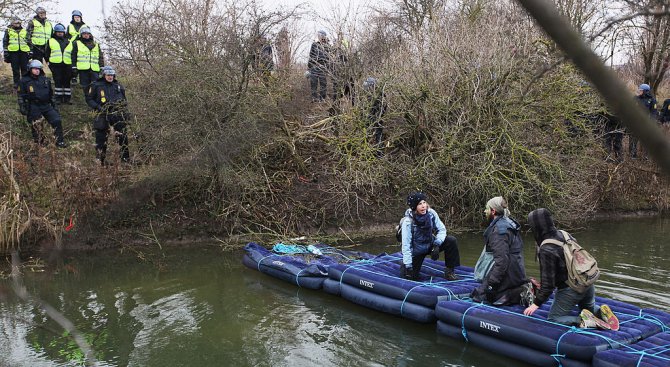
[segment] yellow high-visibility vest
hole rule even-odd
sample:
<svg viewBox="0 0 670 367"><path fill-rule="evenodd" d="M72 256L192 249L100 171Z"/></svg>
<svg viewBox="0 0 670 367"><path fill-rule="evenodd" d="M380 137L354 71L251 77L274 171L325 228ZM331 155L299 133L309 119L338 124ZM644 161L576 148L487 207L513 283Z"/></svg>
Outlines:
<svg viewBox="0 0 670 367"><path fill-rule="evenodd" d="M72 64L71 57L72 45L69 41L64 50L62 50L59 42L55 38L51 38L49 41L50 55L49 59L49 63L64 63L69 65Z"/></svg>
<svg viewBox="0 0 670 367"><path fill-rule="evenodd" d="M76 66L77 70L91 70L96 72L100 71L99 60L100 50L99 45L97 42L93 48L94 49L89 49L84 43L79 40L76 41L78 48Z"/></svg>
<svg viewBox="0 0 670 367"><path fill-rule="evenodd" d="M32 20L34 27L31 38L31 42L33 45L42 46L46 44L51 37L52 33L52 25L47 19L44 23L44 25L36 19Z"/></svg>
<svg viewBox="0 0 670 367"><path fill-rule="evenodd" d="M74 25L70 23L68 26L67 33L69 36L70 41L74 41L80 34L80 32L76 29ZM85 23L82 23L81 27L79 28L87 26Z"/></svg>
<svg viewBox="0 0 670 367"><path fill-rule="evenodd" d="M12 28L8 28L8 36L9 40L7 50L13 52L18 51L29 52L30 48L26 41L27 31L24 29L18 32Z"/></svg>

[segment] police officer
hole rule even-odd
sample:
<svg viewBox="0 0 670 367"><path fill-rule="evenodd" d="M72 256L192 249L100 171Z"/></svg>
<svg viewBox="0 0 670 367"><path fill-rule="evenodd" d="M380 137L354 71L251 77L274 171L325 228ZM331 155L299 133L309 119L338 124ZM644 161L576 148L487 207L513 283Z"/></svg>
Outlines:
<svg viewBox="0 0 670 367"><path fill-rule="evenodd" d="M44 58L46 45L52 34L53 28L51 22L47 20L46 10L42 7L37 7L35 11L36 13L33 19L28 23L27 29L27 39L31 49L32 54L31 59L42 61L48 61Z"/></svg>
<svg viewBox="0 0 670 367"><path fill-rule="evenodd" d="M73 75L79 74L79 82L85 92L90 84L94 82L98 79L98 73L104 64L103 54L98 43L94 39L89 27L85 26L80 29L80 35L72 44L71 60L73 64L72 69Z"/></svg>
<svg viewBox="0 0 670 367"><path fill-rule="evenodd" d="M30 47L27 41L27 31L22 27L20 18L14 17L6 31L3 38L3 56L4 62L12 64L11 65L13 77L14 88L16 88L22 75L27 72L28 56L30 51Z"/></svg>
<svg viewBox="0 0 670 367"><path fill-rule="evenodd" d="M652 120L657 120L657 102L653 95L652 95L650 86L647 84L641 84L638 89L638 93L637 97L638 101L646 111L648 111L649 115ZM630 134L629 135L629 149L630 157L634 159L637 158L637 148L638 138Z"/></svg>
<svg viewBox="0 0 670 367"><path fill-rule="evenodd" d="M57 110L53 99L54 95L50 80L44 74L42 63L37 60L31 60L28 66L28 73L21 78L18 89L18 95L19 109L22 115L27 116L27 120L31 128L33 139L38 144L44 143L44 138L37 129L34 123L42 116L44 117L53 128L57 147L64 148L67 146L63 138L63 132L61 122L61 117Z"/></svg>
<svg viewBox="0 0 670 367"><path fill-rule="evenodd" d="M54 26L54 35L47 44L45 56L49 63L48 65L52 73L55 86L55 97L57 102L71 104L71 90L70 86L71 70L71 54L72 48L71 43L65 34L65 26L59 23Z"/></svg>
<svg viewBox="0 0 670 367"><path fill-rule="evenodd" d="M126 132L126 120L128 119L127 104L124 87L116 80L116 71L110 66L102 68L102 77L90 85L88 92L86 93L86 101L89 106L97 112L93 125L95 131L96 151L96 157L100 161L101 165L105 165L105 161L107 145L107 140L111 126L120 148L121 158L122 162L130 163L128 144L128 138Z"/></svg>
<svg viewBox="0 0 670 367"><path fill-rule="evenodd" d="M72 13L72 19L67 29L67 37L71 40L69 41L74 41L80 34L80 29L87 25L83 22L82 13L78 10L73 10Z"/></svg>

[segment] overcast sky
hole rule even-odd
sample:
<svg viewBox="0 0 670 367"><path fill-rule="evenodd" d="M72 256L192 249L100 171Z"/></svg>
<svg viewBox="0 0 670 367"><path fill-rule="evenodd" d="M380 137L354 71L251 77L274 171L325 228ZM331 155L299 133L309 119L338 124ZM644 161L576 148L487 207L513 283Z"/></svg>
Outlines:
<svg viewBox="0 0 670 367"><path fill-rule="evenodd" d="M72 10L80 10L83 14L83 19L92 29L94 35L99 34L103 26L103 5L104 7L104 14L108 17L112 14L114 6L120 2L124 3L129 0L90 0L86 1L80 0L59 0L58 3L52 4L46 6L49 11L48 16L49 20L60 22L66 25L71 19L71 14ZM375 3L368 0L342 0L338 1L322 0L259 0L258 3L262 4L266 4L267 9L286 8L291 8L303 3L306 9L314 12L328 18L333 18L335 13L339 12L341 14L345 12L347 7L354 9L362 9L366 4ZM318 21L307 21L305 25L308 29L315 32L319 29L329 27L325 24L318 24Z"/></svg>

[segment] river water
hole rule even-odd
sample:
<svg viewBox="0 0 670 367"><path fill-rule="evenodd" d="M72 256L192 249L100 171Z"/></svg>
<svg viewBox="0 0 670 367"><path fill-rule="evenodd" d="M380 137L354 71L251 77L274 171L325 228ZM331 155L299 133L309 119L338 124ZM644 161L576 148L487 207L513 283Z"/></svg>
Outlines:
<svg viewBox="0 0 670 367"><path fill-rule="evenodd" d="M373 311L320 291L302 289L241 266L242 251L224 252L214 246L167 250L143 249L142 253L114 251L91 254L71 254L65 257L57 272L24 270L24 282L30 292L63 312L92 345L96 358L105 366L527 366L522 362L491 354L474 346L437 335L434 325L425 325ZM670 311L670 271L666 270L670 218L613 221L591 225L590 229L572 231L580 243L595 255L604 274L598 284L597 294L639 305ZM81 354L69 336L36 306L15 299L8 279L0 282L0 366L80 366ZM473 266L482 248L481 234L458 234L463 264ZM394 239L369 239L355 249L374 253L398 251ZM528 275L539 277L532 239L525 236Z"/></svg>

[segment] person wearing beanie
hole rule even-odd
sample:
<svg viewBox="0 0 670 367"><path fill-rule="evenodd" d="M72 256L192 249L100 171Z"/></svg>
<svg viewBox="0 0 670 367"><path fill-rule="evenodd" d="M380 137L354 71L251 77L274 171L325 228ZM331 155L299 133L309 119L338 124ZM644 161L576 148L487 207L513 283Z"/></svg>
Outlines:
<svg viewBox="0 0 670 367"><path fill-rule="evenodd" d="M427 254L431 254L432 260L438 260L440 252L445 252L445 279L451 281L459 279L454 271L455 267L460 266L460 257L456 237L447 235L447 230L436 211L429 207L426 194L420 192L416 192L409 195L407 199L408 208L401 224L401 248L402 254L401 277L412 280L418 280L421 268Z"/></svg>
<svg viewBox="0 0 670 367"><path fill-rule="evenodd" d="M611 325L618 325L618 320L607 305L603 305L597 310L595 304L595 285L590 285L583 294L574 290L567 284L568 272L563 247L558 245L549 243L540 246L546 240L554 240L563 242L567 240L555 225L550 211L545 208L540 208L528 213L528 223L533 233L536 244L536 252L539 263L541 278L540 287L535 294L534 301L524 311L525 315L530 316L555 293L554 299L546 320L571 326L594 327L617 330L618 326L613 329ZM578 315L571 314L576 305L582 312ZM588 325L590 320L595 325ZM565 232L568 236L572 237L569 233Z"/></svg>
<svg viewBox="0 0 670 367"><path fill-rule="evenodd" d="M523 243L520 232L521 227L518 222L511 218L507 202L503 197L499 196L491 199L487 202L484 213L489 224L484 233L485 251L493 254L493 264L483 280L481 285L472 292L471 297L477 302L485 302L498 306L522 303L522 293L527 292L530 285L525 272L523 252ZM527 299L524 303L530 303Z"/></svg>
<svg viewBox="0 0 670 367"><path fill-rule="evenodd" d="M309 73L312 102L325 102L327 95L327 80L326 78L331 66L331 50L326 31L320 30L317 34L318 40L312 43L310 50L308 62L308 69Z"/></svg>

